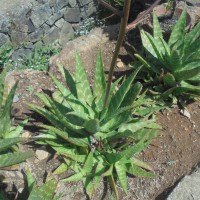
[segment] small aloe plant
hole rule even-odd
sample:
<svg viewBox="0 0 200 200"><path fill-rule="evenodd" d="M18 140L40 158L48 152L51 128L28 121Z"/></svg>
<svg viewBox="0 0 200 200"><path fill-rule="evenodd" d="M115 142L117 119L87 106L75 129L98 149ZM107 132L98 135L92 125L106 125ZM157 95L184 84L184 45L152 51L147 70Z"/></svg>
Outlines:
<svg viewBox="0 0 200 200"><path fill-rule="evenodd" d="M7 69L6 67L0 75L0 169L6 167L19 163L26 160L28 158L34 155L32 151L23 152L19 152L15 150L17 150L16 145L17 144L26 140L25 138L19 137L22 132L24 127L27 122L27 120L25 120L20 124L16 127L12 127L11 122L11 108L13 99L17 85L17 83L13 86L10 92L8 94L8 88L5 79ZM16 151L13 154L12 150Z"/></svg>
<svg viewBox="0 0 200 200"><path fill-rule="evenodd" d="M65 80L68 88L63 85L52 75L50 75L58 90L53 94L53 98L41 93L36 93L40 100L44 103L45 107L40 107L32 104L28 104L29 107L46 118L52 125L40 125L44 129L42 134L35 137L40 139L40 143L48 144L59 154L63 156L65 162L53 173L58 174L70 169L74 171L73 175L62 180L66 182L82 180L85 186L87 194L91 196L96 188L97 188L102 177L107 177L110 184L116 195L117 193L115 178L117 177L124 191L127 192L127 181L126 177L128 173L138 176L154 176L149 171L153 170L150 166L136 158L135 156L146 148L157 134L159 126L155 123L155 119L148 119L150 110L145 111L145 109L134 112L134 109L142 103L135 101L140 93L143 86L138 82L132 85L132 83L139 70L139 68L120 84L120 79L111 84L107 106L103 106L106 92L106 83L101 53L100 50L97 59L93 88L92 90L87 78L83 65L77 53L76 56L76 69L75 76L71 75L68 70L60 66L59 69Z"/></svg>
<svg viewBox="0 0 200 200"><path fill-rule="evenodd" d="M188 33L186 33L186 10L183 11L173 30L167 43L163 38L162 32L156 15L153 13L153 36L141 29L141 36L143 45L147 54L146 60L136 53L135 55L139 60L146 68L149 73L150 79L150 85L153 85L152 89L154 94L158 94L158 96L164 99L171 97L181 98L187 96L199 96L200 94L200 30L200 22Z"/></svg>

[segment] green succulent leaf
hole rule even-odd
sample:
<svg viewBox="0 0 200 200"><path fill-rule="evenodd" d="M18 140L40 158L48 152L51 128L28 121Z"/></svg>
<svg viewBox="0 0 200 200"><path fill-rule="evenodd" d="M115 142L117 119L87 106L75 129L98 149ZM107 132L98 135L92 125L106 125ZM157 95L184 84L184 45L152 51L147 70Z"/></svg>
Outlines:
<svg viewBox="0 0 200 200"><path fill-rule="evenodd" d="M178 21L175 25L172 30L172 32L170 36L168 44L171 46L176 42L180 40L183 40L185 36L186 30L185 31L186 23L186 10L185 8L182 12L180 17Z"/></svg>
<svg viewBox="0 0 200 200"><path fill-rule="evenodd" d="M84 126L87 131L92 134L96 134L95 133L100 131L99 120L97 119L91 119L87 121L85 121Z"/></svg>
<svg viewBox="0 0 200 200"><path fill-rule="evenodd" d="M51 179L49 180L44 184L41 186L39 190L41 195L41 199L44 200L49 200L53 199L55 190L56 190L57 185L57 181L55 179Z"/></svg>
<svg viewBox="0 0 200 200"><path fill-rule="evenodd" d="M23 141L23 138L19 137L14 137L12 138L0 139L0 152L1 152L9 148L18 143Z"/></svg>
<svg viewBox="0 0 200 200"><path fill-rule="evenodd" d="M104 68L103 63L102 54L101 50L99 50L97 58L96 67L94 83L94 87L93 91L96 103L97 102L98 102L102 96L105 92L106 86L106 82L104 72Z"/></svg>
<svg viewBox="0 0 200 200"><path fill-rule="evenodd" d="M40 125L40 127L44 128L51 131L63 139L71 144L79 146L86 147L88 145L87 140L87 139L76 138L74 137L70 137L68 133L67 132L67 131L60 130L52 126L44 125Z"/></svg>
<svg viewBox="0 0 200 200"><path fill-rule="evenodd" d="M126 168L124 164L121 164L119 161L115 163L115 167L119 181L125 193L127 193L127 185L126 172Z"/></svg>
<svg viewBox="0 0 200 200"><path fill-rule="evenodd" d="M186 70L182 70L176 71L175 70L174 75L177 81L188 80L191 78L192 78L199 75L200 73L200 67L197 67L195 68L190 69Z"/></svg>
<svg viewBox="0 0 200 200"><path fill-rule="evenodd" d="M58 65L58 67L61 73L64 78L64 80L66 81L67 87L68 85L70 92L74 95L72 96L77 97L76 85L73 77L67 69L60 65Z"/></svg>
<svg viewBox="0 0 200 200"><path fill-rule="evenodd" d="M35 154L31 151L27 151L25 152L21 153L23 152L9 153L7 153L0 155L0 168L6 167L19 163L24 161L28 158L32 157Z"/></svg>
<svg viewBox="0 0 200 200"><path fill-rule="evenodd" d="M187 48L188 48L196 42L196 41L200 36L200 23L198 23L187 35L186 33L184 44L184 49L187 50Z"/></svg>
<svg viewBox="0 0 200 200"><path fill-rule="evenodd" d="M136 176L147 177L154 177L155 175L144 170L137 166L133 164L126 164L126 168L128 173Z"/></svg>
<svg viewBox="0 0 200 200"><path fill-rule="evenodd" d="M76 88L78 99L83 102L88 103L90 105L91 105L93 100L93 96L91 91L89 82L88 81L87 76L82 63L80 58L78 54L76 52L76 72L75 74Z"/></svg>
<svg viewBox="0 0 200 200"><path fill-rule="evenodd" d="M164 85L171 87L174 87L176 84L176 80L174 76L172 74L168 73L164 75L163 78Z"/></svg>
<svg viewBox="0 0 200 200"><path fill-rule="evenodd" d="M114 96L112 97L108 107L108 110L107 114L108 116L111 115L116 112L116 111L120 106L124 99L127 93L130 89L132 83L135 77L141 68L140 66L138 69L137 69L125 80L117 91L116 94L112 95Z"/></svg>

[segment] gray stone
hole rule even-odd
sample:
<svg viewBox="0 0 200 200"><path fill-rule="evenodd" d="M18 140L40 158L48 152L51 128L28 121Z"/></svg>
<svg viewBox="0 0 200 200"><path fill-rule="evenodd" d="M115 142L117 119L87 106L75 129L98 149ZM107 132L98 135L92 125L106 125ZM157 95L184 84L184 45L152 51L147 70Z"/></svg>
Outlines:
<svg viewBox="0 0 200 200"><path fill-rule="evenodd" d="M57 0L49 0L49 5L51 8L55 5L55 1Z"/></svg>
<svg viewBox="0 0 200 200"><path fill-rule="evenodd" d="M12 54L12 59L15 60L19 60L23 58L28 57L31 55L32 55L33 52L29 49L21 48L17 50Z"/></svg>
<svg viewBox="0 0 200 200"><path fill-rule="evenodd" d="M9 37L6 35L2 33L0 33L0 46L1 46L9 42Z"/></svg>
<svg viewBox="0 0 200 200"><path fill-rule="evenodd" d="M195 172L190 175L186 176L185 176L168 197L167 200L200 200L200 187L199 189L200 183L200 168Z"/></svg>
<svg viewBox="0 0 200 200"><path fill-rule="evenodd" d="M81 14L79 8L68 8L66 11L65 15L64 13L64 18L67 22L74 23L78 23L80 20Z"/></svg>
<svg viewBox="0 0 200 200"><path fill-rule="evenodd" d="M16 31L12 31L11 36L10 34L12 44L15 46L17 46L27 41L27 34L22 32Z"/></svg>
<svg viewBox="0 0 200 200"><path fill-rule="evenodd" d="M83 8L81 14L83 19L85 19L89 17L95 13L96 13L97 9L96 11L96 7L94 3L90 3L86 8Z"/></svg>
<svg viewBox="0 0 200 200"><path fill-rule="evenodd" d="M64 45L66 43L70 40L74 38L74 31L71 24L67 22L64 22L62 29L61 29L59 41L60 45Z"/></svg>
<svg viewBox="0 0 200 200"><path fill-rule="evenodd" d="M51 9L49 5L50 4L44 4L38 7L35 7L32 13L31 17L30 17L35 27L37 28L39 27L47 21L51 15L52 14Z"/></svg>
<svg viewBox="0 0 200 200"><path fill-rule="evenodd" d="M28 31L29 33L34 32L36 28L35 27L30 19L27 20Z"/></svg>
<svg viewBox="0 0 200 200"><path fill-rule="evenodd" d="M68 0L56 0L54 8L55 10L55 12L57 12L64 7L67 6L68 2Z"/></svg>
<svg viewBox="0 0 200 200"><path fill-rule="evenodd" d="M48 32L49 32L51 27L47 24L45 22L41 27L42 31L43 30L45 36Z"/></svg>
<svg viewBox="0 0 200 200"><path fill-rule="evenodd" d="M37 0L38 3L43 4L48 3L49 0Z"/></svg>
<svg viewBox="0 0 200 200"><path fill-rule="evenodd" d="M44 35L44 30L41 28L37 29L36 30L36 31L28 35L28 37L29 41L34 43L40 40Z"/></svg>
<svg viewBox="0 0 200 200"><path fill-rule="evenodd" d="M42 41L40 41L36 43L35 42L34 47L35 47L39 48L43 46L44 44L43 45Z"/></svg>
<svg viewBox="0 0 200 200"><path fill-rule="evenodd" d="M48 19L47 24L51 26L58 20L63 17L63 13L60 11L58 12L53 15Z"/></svg>
<svg viewBox="0 0 200 200"><path fill-rule="evenodd" d="M58 28L54 26L49 30L49 32L44 36L43 40L44 44L50 44L56 41L59 37L59 32L60 32L59 28Z"/></svg>
<svg viewBox="0 0 200 200"><path fill-rule="evenodd" d="M92 2L94 0L79 0L80 5L83 6L84 6Z"/></svg>
<svg viewBox="0 0 200 200"><path fill-rule="evenodd" d="M36 154L38 160L43 160L49 157L47 156L49 155L47 151L43 150L36 150L35 154Z"/></svg>
<svg viewBox="0 0 200 200"><path fill-rule="evenodd" d="M1 15L0 20L0 31L3 32L8 32L10 25L10 21L9 17L5 15Z"/></svg>
<svg viewBox="0 0 200 200"><path fill-rule="evenodd" d="M190 5L192 5L197 6L195 5L200 6L200 0L186 0L186 2Z"/></svg>
<svg viewBox="0 0 200 200"><path fill-rule="evenodd" d="M69 2L70 7L72 7L72 8L76 6L77 5L77 1L75 0L68 0Z"/></svg>
<svg viewBox="0 0 200 200"><path fill-rule="evenodd" d="M21 22L19 21L26 19L29 15L31 13L32 7L33 6L31 2L29 1L25 2L27 3L16 5L16 6L14 10L11 10L12 14L11 12L12 19L15 23L15 21Z"/></svg>
<svg viewBox="0 0 200 200"><path fill-rule="evenodd" d="M62 18L56 22L55 25L56 26L61 29L62 28L64 23L65 23L65 20Z"/></svg>
<svg viewBox="0 0 200 200"><path fill-rule="evenodd" d="M27 24L19 23L16 25L15 26L15 31L23 32L24 33L28 33L29 31L29 26Z"/></svg>

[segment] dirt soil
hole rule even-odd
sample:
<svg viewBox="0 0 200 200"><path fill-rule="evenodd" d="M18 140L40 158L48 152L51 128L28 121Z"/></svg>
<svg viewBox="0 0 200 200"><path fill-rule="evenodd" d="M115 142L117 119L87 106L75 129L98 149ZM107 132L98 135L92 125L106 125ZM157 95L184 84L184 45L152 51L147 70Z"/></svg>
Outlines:
<svg viewBox="0 0 200 200"><path fill-rule="evenodd" d="M180 114L179 109L176 107L171 109L170 111L166 110L157 114L157 121L162 127L159 137L154 140L152 145L151 145L143 152L138 156L153 167L156 175L154 178L148 178L128 177L128 194L126 195L122 192L120 187L118 187L120 194L120 199L141 200L164 200L173 187L178 183L183 176L190 173L200 161L200 102L198 101L186 106L191 116L190 119ZM23 71L16 71L12 72L8 79L11 81L19 80L19 84L16 93L19 99L17 102L13 103L13 114L14 122L17 123L28 116L31 116L30 120L25 129L31 135L36 135L39 130L37 125L45 120L43 118L35 114L27 108L26 103L33 103L41 105L37 98L34 95L35 92L40 92L42 91L51 95L55 88L47 73L43 72L39 72L28 70ZM37 180L38 182L42 181L46 172L48 173L58 166L60 162L59 157L57 158L50 155L48 159L35 162L35 158L28 161L36 171L40 170ZM62 193L63 200L72 199L78 200L83 199L87 199L81 183L77 183L73 184L66 184L66 188L60 187L57 191ZM111 199L110 192L106 190L105 184L102 184L92 199ZM109 66L111 56L110 53L106 53L106 49L113 47L116 43L112 41L105 46L104 61L105 66ZM120 70L125 72L130 68L126 65L127 57L127 52L125 48L121 48L120 59L124 63L124 67ZM4 188L7 193L11 193L16 190L13 189L12 180L10 183L4 184ZM19 193L18 200L24 199ZM35 146L29 146L30 148L35 149ZM38 147L44 149L44 147Z"/></svg>

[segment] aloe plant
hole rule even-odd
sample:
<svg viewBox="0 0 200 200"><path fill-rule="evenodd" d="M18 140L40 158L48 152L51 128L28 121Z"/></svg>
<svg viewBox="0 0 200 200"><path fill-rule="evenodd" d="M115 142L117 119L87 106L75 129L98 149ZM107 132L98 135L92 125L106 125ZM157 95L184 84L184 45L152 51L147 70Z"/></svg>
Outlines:
<svg viewBox="0 0 200 200"><path fill-rule="evenodd" d="M153 169L145 163L132 156L134 156L146 148L157 134L159 126L155 123L155 119L147 120L152 110L136 109L141 103L142 97L137 102L136 100L143 86L138 82L132 85L132 83L139 70L139 68L120 84L120 79L113 83L111 85L107 107L104 107L104 102L106 90L106 82L104 72L101 52L99 52L97 60L94 81L93 90L92 90L87 78L83 65L77 53L76 56L76 69L75 76L71 75L68 70L60 66L59 69L65 80L68 88L63 85L52 75L50 75L58 90L54 93L52 98L42 93L37 93L38 98L44 103L45 107L40 107L32 104L28 104L29 107L46 118L52 125L40 125L43 129L42 133L34 138L40 139L40 144L49 144L58 154L62 155L65 161L54 173L57 174L72 168L75 174L63 180L67 182L83 180L87 193L91 196L98 185L102 177L107 177L113 190L117 193L115 178L117 177L121 185L125 192L127 191L127 184L126 175L129 173L138 176L154 176L148 171Z"/></svg>
<svg viewBox="0 0 200 200"><path fill-rule="evenodd" d="M153 14L153 36L141 29L141 34L142 42L148 57L144 58L136 53L135 55L139 60L146 68L149 74L150 80L150 85L153 85L152 89L154 94L158 95L160 97L165 99L171 96L180 99L187 97L199 96L200 94L200 30L200 22L188 33L186 33L186 10L183 10L182 14L174 27L167 43L163 38L162 32L157 18L155 14Z"/></svg>
<svg viewBox="0 0 200 200"><path fill-rule="evenodd" d="M23 128L27 122L27 119L25 120L20 124L16 127L12 127L11 122L11 108L13 99L17 85L17 83L13 86L10 92L8 94L8 88L5 79L7 69L6 67L0 75L0 128L0 169L12 165L19 163L23 161L32 156L33 156L33 152L31 151L23 152L14 152L14 154L11 150L17 151L16 144L18 143L23 142L27 139L20 137L20 135L23 130Z"/></svg>

